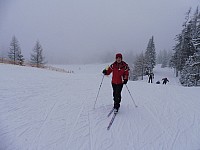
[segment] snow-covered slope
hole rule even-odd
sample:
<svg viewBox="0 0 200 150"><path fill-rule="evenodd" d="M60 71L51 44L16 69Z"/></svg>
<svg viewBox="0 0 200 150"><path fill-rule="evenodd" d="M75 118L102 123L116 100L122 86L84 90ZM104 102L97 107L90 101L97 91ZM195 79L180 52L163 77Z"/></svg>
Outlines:
<svg viewBox="0 0 200 150"><path fill-rule="evenodd" d="M196 150L200 149L200 113L199 88L188 88L179 86L176 79L173 74L173 70L169 69L161 69L158 65L154 71L155 76L154 83L147 83L147 77L142 81L133 82L129 81L127 85L138 107L136 109L125 85L122 92L122 101L120 110L110 130L106 130L108 124L111 118L106 117L111 108L113 103L112 99L111 76L104 78L97 101L95 109L93 109L94 103L103 77L101 73L102 69L108 65L84 65L62 66L65 70L73 70L74 72L69 74L34 68L0 64L0 150L83 150L179 150ZM167 85L155 84L156 80L160 80L164 77L168 77L170 81Z"/></svg>

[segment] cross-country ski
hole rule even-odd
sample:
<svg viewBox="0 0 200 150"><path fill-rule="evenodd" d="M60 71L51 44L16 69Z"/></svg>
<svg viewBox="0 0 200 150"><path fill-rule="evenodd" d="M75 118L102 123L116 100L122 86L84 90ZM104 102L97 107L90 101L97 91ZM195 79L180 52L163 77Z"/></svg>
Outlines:
<svg viewBox="0 0 200 150"><path fill-rule="evenodd" d="M114 108L112 108L108 114L107 117L108 117L114 112Z"/></svg>
<svg viewBox="0 0 200 150"><path fill-rule="evenodd" d="M107 129L108 131L111 127L114 121L117 114L117 112L114 112L114 113L110 121L108 127L107 125Z"/></svg>

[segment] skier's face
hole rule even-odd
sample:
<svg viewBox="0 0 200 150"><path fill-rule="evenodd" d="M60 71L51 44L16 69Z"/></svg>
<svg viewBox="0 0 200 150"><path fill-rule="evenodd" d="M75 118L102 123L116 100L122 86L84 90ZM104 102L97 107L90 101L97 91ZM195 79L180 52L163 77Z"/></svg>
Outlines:
<svg viewBox="0 0 200 150"><path fill-rule="evenodd" d="M121 63L122 59L119 57L116 58L117 63Z"/></svg>

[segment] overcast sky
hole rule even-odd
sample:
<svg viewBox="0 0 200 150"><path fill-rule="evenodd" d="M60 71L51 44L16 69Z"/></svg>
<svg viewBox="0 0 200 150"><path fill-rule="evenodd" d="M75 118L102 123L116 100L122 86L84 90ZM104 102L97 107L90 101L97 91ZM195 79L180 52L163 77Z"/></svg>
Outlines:
<svg viewBox="0 0 200 150"><path fill-rule="evenodd" d="M27 58L29 58L36 41L39 40L43 48L47 60L51 63L58 61L62 62L81 62L91 60L96 60L100 59L100 55L104 54L109 51L114 52L120 52L124 53L132 51L134 53L138 53L145 51L148 42L152 35L154 38L156 51L164 50L171 50L175 43L174 39L176 35L180 33L185 16L185 14L191 6L192 8L192 15L198 5L200 6L200 0L0 0L0 50L8 49L13 35L15 35L19 42L23 55Z"/></svg>

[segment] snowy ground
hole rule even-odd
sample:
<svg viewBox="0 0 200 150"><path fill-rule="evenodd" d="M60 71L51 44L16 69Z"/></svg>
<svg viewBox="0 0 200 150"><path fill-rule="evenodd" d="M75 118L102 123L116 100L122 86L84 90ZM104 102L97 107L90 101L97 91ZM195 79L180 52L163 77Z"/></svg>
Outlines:
<svg viewBox="0 0 200 150"><path fill-rule="evenodd" d="M192 87L188 88L180 86L171 69L162 69L158 67L154 71L155 77L153 84L147 83L147 77L142 81L133 82L129 81L127 85L138 107L136 109L125 86L122 92L122 101L120 110L109 132L106 129L111 118L107 118L107 115L112 106L112 100L111 77L105 77L103 81L97 101L95 109L93 107L102 78L101 72L106 65L84 65L58 66L68 70L73 70L74 72L69 74L34 68L0 64L0 150L200 150L200 111L199 88ZM170 81L167 85L155 84L155 82L162 79L164 77L168 77Z"/></svg>

